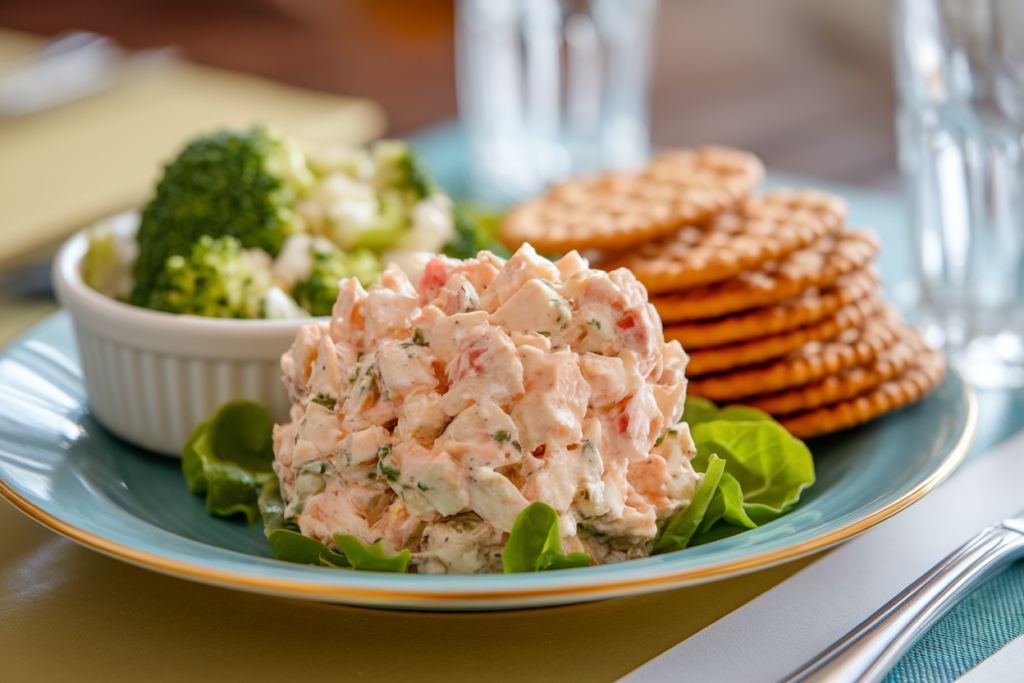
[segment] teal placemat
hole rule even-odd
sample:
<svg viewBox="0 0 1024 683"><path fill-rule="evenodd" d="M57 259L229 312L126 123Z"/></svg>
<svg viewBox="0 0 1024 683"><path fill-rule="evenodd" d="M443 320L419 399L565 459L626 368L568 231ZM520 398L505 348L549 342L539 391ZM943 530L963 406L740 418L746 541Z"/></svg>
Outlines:
<svg viewBox="0 0 1024 683"><path fill-rule="evenodd" d="M935 625L905 656L885 679L885 683L943 683L955 680L1018 636L1024 634L1024 561L982 586ZM765 185L812 186L842 195L850 204L849 224L867 226L876 230L882 238L884 247L876 263L883 274L887 296L913 318L913 305L917 294L912 242L902 200L899 196L792 175L770 172ZM457 125L452 123L426 130L411 140L425 156L441 184L457 198L469 194L466 173L468 159L465 139ZM979 432L969 458L976 457L1024 427L1024 391L979 391Z"/></svg>

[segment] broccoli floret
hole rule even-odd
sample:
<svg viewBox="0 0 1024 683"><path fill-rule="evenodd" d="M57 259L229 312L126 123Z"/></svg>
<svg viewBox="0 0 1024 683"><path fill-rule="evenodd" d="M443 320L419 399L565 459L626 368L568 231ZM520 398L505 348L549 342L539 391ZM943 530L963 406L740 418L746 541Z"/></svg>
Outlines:
<svg viewBox="0 0 1024 683"><path fill-rule="evenodd" d="M440 191L423 158L411 147L406 142L389 140L376 143L373 148L373 158L376 166L375 183L379 191L389 188L396 189L406 194L406 203L410 206L416 202Z"/></svg>
<svg viewBox="0 0 1024 683"><path fill-rule="evenodd" d="M339 281L344 278L356 277L364 287L378 281L382 271L380 259L370 250L360 248L349 252L344 252L339 249L325 250L315 250L313 256L313 266L309 278L296 283L292 291L292 295L297 304L314 316L323 316L330 315L339 292Z"/></svg>
<svg viewBox="0 0 1024 683"><path fill-rule="evenodd" d="M246 131L225 131L193 140L175 160L167 166L154 198L144 210L138 236L140 251L134 270L135 284L130 301L136 305L147 306L154 297L154 288L171 256L187 256L201 236L237 238L242 247L259 247L272 256L276 255L285 237L296 229L299 219L291 208L295 200L313 181L313 176L305 165L302 152L297 144L270 128L258 126Z"/></svg>
<svg viewBox="0 0 1024 683"><path fill-rule="evenodd" d="M262 299L273 283L266 265L261 267L254 255L246 251L239 240L229 236L216 239L208 236L201 236L187 256L173 255L167 259L145 303L148 308L172 313L227 318L254 318L260 316ZM270 261L264 253L263 259Z"/></svg>
<svg viewBox="0 0 1024 683"><path fill-rule="evenodd" d="M453 208L455 235L443 248L443 253L449 257L464 259L475 257L480 250L489 250L498 255L507 258L512 256L497 238L502 215L471 205L456 203Z"/></svg>

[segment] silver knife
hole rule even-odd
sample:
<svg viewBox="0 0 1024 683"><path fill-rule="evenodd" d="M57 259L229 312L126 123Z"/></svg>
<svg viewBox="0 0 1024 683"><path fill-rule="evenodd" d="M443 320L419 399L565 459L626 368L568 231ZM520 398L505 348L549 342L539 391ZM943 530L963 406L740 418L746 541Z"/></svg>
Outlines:
<svg viewBox="0 0 1024 683"><path fill-rule="evenodd" d="M874 683L882 680L899 659L930 627L979 584L1010 566L1015 560L1024 559L1024 510L1016 516L988 527L936 565L932 569L866 620L781 683Z"/></svg>

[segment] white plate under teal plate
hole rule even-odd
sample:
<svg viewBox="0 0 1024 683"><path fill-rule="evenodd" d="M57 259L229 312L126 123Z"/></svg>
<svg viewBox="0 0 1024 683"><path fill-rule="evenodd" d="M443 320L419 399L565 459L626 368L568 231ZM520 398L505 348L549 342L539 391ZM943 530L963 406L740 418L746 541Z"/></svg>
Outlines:
<svg viewBox="0 0 1024 683"><path fill-rule="evenodd" d="M977 409L973 394L957 375L950 376L926 400L868 425L809 442L819 477L794 511L773 523L715 543L665 555L606 566L532 574L465 576L393 575L295 565L275 560L260 528L250 528L241 520L209 517L201 498L188 494L178 461L134 448L105 431L89 413L69 317L59 312L32 329L0 353L0 493L30 516L83 545L134 564L179 577L237 589L301 598L379 607L442 610L522 608L603 599L715 580L769 566L827 547L864 530L920 498L960 464L974 436Z"/></svg>

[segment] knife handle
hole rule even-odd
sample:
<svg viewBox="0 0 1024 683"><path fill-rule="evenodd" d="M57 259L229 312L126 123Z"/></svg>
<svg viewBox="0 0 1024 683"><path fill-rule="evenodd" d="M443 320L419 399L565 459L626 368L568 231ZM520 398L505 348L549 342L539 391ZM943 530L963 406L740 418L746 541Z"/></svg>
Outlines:
<svg viewBox="0 0 1024 683"><path fill-rule="evenodd" d="M881 681L902 655L939 619L981 582L1005 569L1016 560L1024 557L1024 534L1002 525L998 524L987 528L948 556L878 611L788 678L782 683L874 683Z"/></svg>

